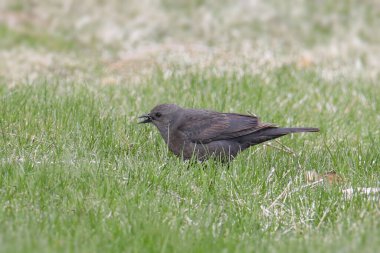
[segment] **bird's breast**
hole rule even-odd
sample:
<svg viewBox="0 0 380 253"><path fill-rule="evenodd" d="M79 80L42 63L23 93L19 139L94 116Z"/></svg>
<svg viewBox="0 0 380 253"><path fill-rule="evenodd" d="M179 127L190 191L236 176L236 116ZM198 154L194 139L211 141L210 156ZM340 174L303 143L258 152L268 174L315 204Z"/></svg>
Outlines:
<svg viewBox="0 0 380 253"><path fill-rule="evenodd" d="M187 140L186 136L184 136L180 133L176 132L174 132L168 135L167 144L169 148L175 155L180 156L188 157L189 156L191 157L192 150L194 149L194 144Z"/></svg>

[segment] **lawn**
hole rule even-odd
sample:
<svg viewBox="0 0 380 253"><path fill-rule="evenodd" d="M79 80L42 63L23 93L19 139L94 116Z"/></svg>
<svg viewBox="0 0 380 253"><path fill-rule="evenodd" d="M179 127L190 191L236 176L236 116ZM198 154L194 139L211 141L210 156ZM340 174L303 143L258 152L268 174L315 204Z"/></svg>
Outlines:
<svg viewBox="0 0 380 253"><path fill-rule="evenodd" d="M80 5L68 0L65 5L53 0L37 1L6 1L0 5L0 150L0 252L337 252L377 252L380 245L380 196L363 194L345 195L342 190L361 187L380 188L380 46L380 6L374 1L294 1L294 9L278 0L264 1L133 1L129 2L84 0ZM155 127L137 124L137 116L147 112L158 103L176 103L185 107L205 108L228 112L255 113L265 122L272 122L282 126L308 126L321 128L320 133L300 134L284 137L277 142L252 147L241 154L228 165L212 161L202 163L182 161L170 153ZM334 170L341 179L337 184L307 179L307 175L313 171L321 175Z"/></svg>

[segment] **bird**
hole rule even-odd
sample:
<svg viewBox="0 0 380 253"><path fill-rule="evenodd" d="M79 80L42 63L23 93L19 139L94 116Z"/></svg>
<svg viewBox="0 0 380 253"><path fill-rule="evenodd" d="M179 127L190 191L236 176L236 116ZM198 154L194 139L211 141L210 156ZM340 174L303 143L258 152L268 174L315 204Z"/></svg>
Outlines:
<svg viewBox="0 0 380 253"><path fill-rule="evenodd" d="M257 116L234 113L226 113L202 109L183 108L175 104L161 104L154 107L150 112L139 117L139 124L151 123L157 128L168 147L171 152L185 160L189 160L193 158L199 161L204 161L211 158L218 159L223 162L227 162L231 161L241 152L252 146L293 133L306 132L318 132L319 128L310 127L282 128L270 123L262 123Z"/></svg>

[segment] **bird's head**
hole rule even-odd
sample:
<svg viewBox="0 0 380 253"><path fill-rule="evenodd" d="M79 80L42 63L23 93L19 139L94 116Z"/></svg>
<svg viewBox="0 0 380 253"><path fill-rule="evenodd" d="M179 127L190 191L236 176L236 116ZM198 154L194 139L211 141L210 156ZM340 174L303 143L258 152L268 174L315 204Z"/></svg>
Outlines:
<svg viewBox="0 0 380 253"><path fill-rule="evenodd" d="M138 123L152 123L157 127L160 129L168 126L172 121L176 119L177 115L177 114L182 108L174 104L163 104L155 106L148 114L144 114L138 118L143 119Z"/></svg>

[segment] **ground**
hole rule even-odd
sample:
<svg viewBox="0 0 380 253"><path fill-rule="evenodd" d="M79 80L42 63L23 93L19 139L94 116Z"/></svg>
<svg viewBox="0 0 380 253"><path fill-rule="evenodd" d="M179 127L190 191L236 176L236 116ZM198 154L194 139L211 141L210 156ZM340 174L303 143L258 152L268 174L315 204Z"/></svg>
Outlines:
<svg viewBox="0 0 380 253"><path fill-rule="evenodd" d="M110 0L56 1L4 0L0 5L0 252L321 252L376 252L380 245L380 202L378 194L345 194L344 190L361 187L378 189L380 185L380 29L380 5L375 1L280 1L201 1L124 1ZM228 165L213 161L185 163L170 153L154 127L137 124L137 116L147 112L157 103L176 103L186 107L206 108L226 112L255 113L264 121L284 126L320 127L320 133L302 134L281 138L281 142L249 148ZM335 170L340 180L319 180L319 175Z"/></svg>

